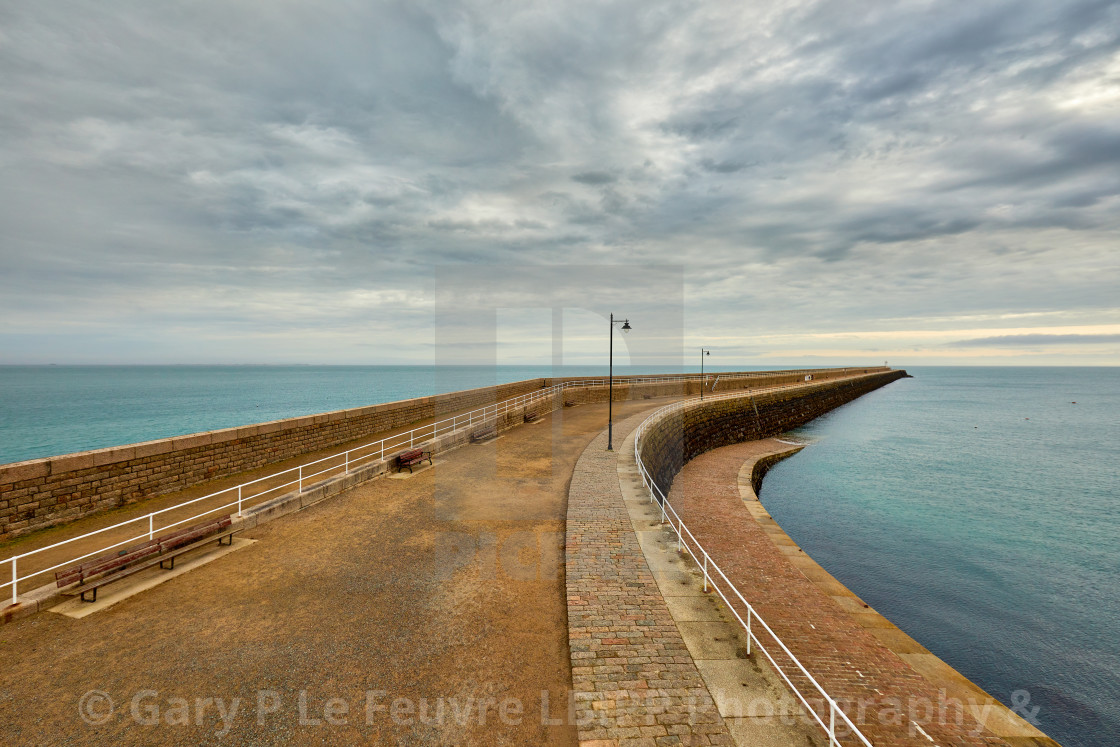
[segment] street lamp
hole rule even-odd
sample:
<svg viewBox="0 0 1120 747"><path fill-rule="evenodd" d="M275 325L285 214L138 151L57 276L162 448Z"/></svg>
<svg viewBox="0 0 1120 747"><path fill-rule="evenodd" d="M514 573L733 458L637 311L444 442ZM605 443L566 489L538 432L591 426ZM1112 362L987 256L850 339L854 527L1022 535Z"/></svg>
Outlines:
<svg viewBox="0 0 1120 747"><path fill-rule="evenodd" d="M701 350L701 373L700 392L700 396L701 402L703 398L705 380L703 370L704 372L704 357L710 355L710 351L702 347Z"/></svg>
<svg viewBox="0 0 1120 747"><path fill-rule="evenodd" d="M612 312L610 318L609 378L608 417L608 451L613 451L612 441L613 437L613 331L616 324L621 324L621 331L625 333L631 330L628 319L615 322Z"/></svg>

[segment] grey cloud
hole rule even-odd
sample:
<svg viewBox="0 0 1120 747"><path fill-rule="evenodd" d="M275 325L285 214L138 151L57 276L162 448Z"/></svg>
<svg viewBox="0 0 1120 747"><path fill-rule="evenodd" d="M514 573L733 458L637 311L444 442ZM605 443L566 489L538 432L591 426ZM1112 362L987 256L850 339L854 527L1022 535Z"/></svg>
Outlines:
<svg viewBox="0 0 1120 747"><path fill-rule="evenodd" d="M610 173L598 171L589 171L577 174L572 177L572 180L583 184L592 185L602 185L612 183L618 179Z"/></svg>
<svg viewBox="0 0 1120 747"><path fill-rule="evenodd" d="M734 161L721 161L717 162L710 158L701 161L701 165L704 170L711 172L723 174L730 174L738 172L748 167L746 163Z"/></svg>
<svg viewBox="0 0 1120 747"><path fill-rule="evenodd" d="M498 8L488 1L257 4L243 1L149 4L56 2L6 8L0 50L0 291L0 350L17 357L30 329L49 332L82 323L111 355L115 340L218 335L222 327L278 335L299 316L265 324L260 309L281 295L313 325L344 337L373 326L391 345L394 322L416 336L431 322L421 313L372 300L388 293L424 299L438 265L679 264L685 266L689 320L718 329L856 328L896 316L1044 312L1114 315L1120 152L1108 66L1120 47L1120 8L1113 2L954 2L882 6L873 13L813 0L777 9L738 3L623 2L580 10L532 2Z"/></svg>

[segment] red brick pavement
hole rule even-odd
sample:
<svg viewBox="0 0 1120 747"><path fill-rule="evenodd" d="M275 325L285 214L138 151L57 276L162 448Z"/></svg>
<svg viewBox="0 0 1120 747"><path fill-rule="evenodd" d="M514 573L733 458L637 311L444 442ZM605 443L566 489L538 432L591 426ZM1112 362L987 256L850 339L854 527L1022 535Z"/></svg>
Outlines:
<svg viewBox="0 0 1120 747"><path fill-rule="evenodd" d="M566 574L568 619L576 721L582 747L654 747L662 745L731 745L731 738L674 622L640 548L619 487L616 466L616 452L607 452L605 432L591 442L578 460L570 483L566 535ZM615 443L622 443L630 431L647 415L641 414L615 426Z"/></svg>
<svg viewBox="0 0 1120 747"><path fill-rule="evenodd" d="M737 476L745 460L775 449L771 441L757 441L720 448L702 455L685 465L673 483L669 499L709 554L820 684L844 709L876 747L923 745L1007 747L1009 743L982 728L965 707L959 707L857 623L838 604L796 568L775 545L747 510L738 491Z"/></svg>

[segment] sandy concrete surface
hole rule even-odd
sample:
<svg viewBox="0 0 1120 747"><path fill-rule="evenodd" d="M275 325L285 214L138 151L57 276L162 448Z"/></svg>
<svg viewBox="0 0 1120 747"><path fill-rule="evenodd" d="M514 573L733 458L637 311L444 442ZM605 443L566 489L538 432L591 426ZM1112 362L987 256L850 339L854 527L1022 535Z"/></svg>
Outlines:
<svg viewBox="0 0 1120 747"><path fill-rule="evenodd" d="M562 547L568 483L577 457L605 423L606 405L567 408L496 439L441 455L437 465L402 480L378 479L300 512L243 533L256 543L81 619L44 613L0 627L0 744L575 744L575 728L565 722L570 679ZM615 404L616 420L665 403L653 400Z"/></svg>

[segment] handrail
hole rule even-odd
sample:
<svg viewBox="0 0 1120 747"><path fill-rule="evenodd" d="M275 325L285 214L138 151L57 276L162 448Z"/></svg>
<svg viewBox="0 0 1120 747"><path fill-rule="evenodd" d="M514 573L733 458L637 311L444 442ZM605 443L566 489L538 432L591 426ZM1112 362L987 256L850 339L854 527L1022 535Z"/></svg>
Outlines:
<svg viewBox="0 0 1120 747"><path fill-rule="evenodd" d="M607 379L580 378L565 381L404 432L283 470L140 516L1 560L0 566L11 564L11 580L0 583L0 589L11 586L11 604L18 604L18 583L144 538L153 539L156 532L190 522L216 512L237 507L237 514L241 516L247 503L259 503L267 495L296 486L301 494L307 480L338 470L347 475L354 467L380 459L400 448L413 448L417 442L423 442L457 430L496 418L503 413L560 395L567 389L609 384ZM145 533L116 542L58 564L20 576L17 568L20 560L113 530L119 529L144 520L149 524ZM224 504L156 528L155 518L159 516L226 494L228 498ZM691 381L699 376L691 374L672 376L614 377L616 383L646 383ZM741 378L781 375L791 373L840 372L863 369L834 368L751 372L737 374ZM278 478L286 478L281 484L264 487L258 492L246 496L246 489ZM306 474L305 469L333 461L337 463Z"/></svg>
<svg viewBox="0 0 1120 747"><path fill-rule="evenodd" d="M651 502L657 501L661 508L662 523L667 521L677 536L678 550L685 550L703 572L705 592L710 583L735 617L747 632L747 654L750 654L752 640L757 645L816 722L828 734L830 747L840 747L841 743L836 735L837 715L866 747L874 746L803 665L734 585L686 525L653 479L641 458L641 438L646 426L663 415L702 402L697 397L661 407L644 420L635 431L634 458L643 484L649 492ZM754 619L763 627L777 645L829 706L829 720L827 725L751 628ZM736 397L752 397L775 390L788 388L788 386L724 393L707 397L706 401L726 399ZM713 570L722 579L728 590L746 608L747 618L745 622L729 598L711 576Z"/></svg>

